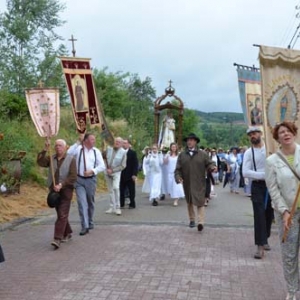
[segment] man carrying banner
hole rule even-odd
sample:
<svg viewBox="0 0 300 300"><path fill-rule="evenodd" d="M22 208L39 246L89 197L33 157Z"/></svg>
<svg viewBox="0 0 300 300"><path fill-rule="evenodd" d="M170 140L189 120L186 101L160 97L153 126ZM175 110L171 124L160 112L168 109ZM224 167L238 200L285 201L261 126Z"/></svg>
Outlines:
<svg viewBox="0 0 300 300"><path fill-rule="evenodd" d="M94 228L94 221L93 223L95 196L97 179L96 175L106 169L101 152L95 146L96 139L94 135L89 133L84 134L80 134L77 142L68 149L68 154L76 156L77 172L77 180L75 186L79 213L81 221L81 228L80 235L84 235Z"/></svg>
<svg viewBox="0 0 300 300"><path fill-rule="evenodd" d="M244 154L242 170L244 178L252 179L251 194L251 198L253 207L254 219L254 231L255 245L257 245L257 249L253 257L257 259L262 259L264 255L264 250L269 251L270 247L267 240L270 236L271 232L271 227L274 216L273 210L271 206L271 200L268 194L265 179L265 172L266 152L265 145L261 137L262 133L260 127L249 127L247 134L252 145Z"/></svg>
<svg viewBox="0 0 300 300"><path fill-rule="evenodd" d="M54 235L54 239L51 244L55 249L59 248L62 241L66 241L71 238L72 230L70 225L68 219L72 196L73 196L74 185L76 181L76 163L74 158L70 155L66 154L66 142L59 138L55 143L55 153L50 159L50 156L46 156L47 151L49 150L50 144L48 140L46 140L44 150L39 153L37 159L38 165L42 167L49 167L48 180L48 184L49 190L59 193L60 197L60 203L55 207L57 214L57 219L55 223ZM53 169L51 166L52 163Z"/></svg>

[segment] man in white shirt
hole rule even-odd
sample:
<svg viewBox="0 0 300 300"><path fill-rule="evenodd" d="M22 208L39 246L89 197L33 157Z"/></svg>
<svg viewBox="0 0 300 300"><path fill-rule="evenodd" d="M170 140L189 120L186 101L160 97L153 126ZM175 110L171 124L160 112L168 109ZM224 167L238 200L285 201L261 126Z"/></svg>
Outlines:
<svg viewBox="0 0 300 300"><path fill-rule="evenodd" d="M251 127L246 131L252 145L244 154L243 161L242 171L244 178L252 179L251 195L254 217L254 231L255 245L257 245L257 249L253 257L257 259L262 259L264 254L264 250L271 250L267 240L270 236L271 232L271 227L274 216L273 210L271 204L271 200L267 190L265 179L265 172L266 152L265 145L261 138L262 134L260 127Z"/></svg>
<svg viewBox="0 0 300 300"><path fill-rule="evenodd" d="M126 166L126 162L127 154L126 150L122 147L123 145L123 139L120 137L116 137L114 143L114 148L108 146L106 152L106 160L107 168L105 174L107 185L109 191L110 197L110 208L105 212L109 214L115 213L117 215L121 215L120 202L120 184L121 172Z"/></svg>
<svg viewBox="0 0 300 300"><path fill-rule="evenodd" d="M95 146L96 139L94 135L89 133L84 134L80 134L78 141L68 149L67 153L75 156L77 168L77 180L75 184L79 214L81 221L81 230L80 235L84 235L94 228L93 215L94 217L94 206L95 200L94 200L97 182L97 174L104 171L106 168L101 152Z"/></svg>

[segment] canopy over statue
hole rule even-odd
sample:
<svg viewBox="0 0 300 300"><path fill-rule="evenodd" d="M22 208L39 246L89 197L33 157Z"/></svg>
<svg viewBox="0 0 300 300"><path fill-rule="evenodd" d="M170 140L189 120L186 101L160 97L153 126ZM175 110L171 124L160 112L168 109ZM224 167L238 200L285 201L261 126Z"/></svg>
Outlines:
<svg viewBox="0 0 300 300"><path fill-rule="evenodd" d="M158 144L161 149L166 147L169 148L171 143L176 142L180 148L182 145L182 122L184 106L181 99L175 95L175 89L171 86L172 81L170 79L169 86L165 90L165 94L157 98L155 102L154 112L155 122L155 130L154 143L158 143ZM173 116L172 110L178 110L178 127ZM163 104L162 103L167 96L175 98L170 102ZM162 119L161 113L161 112L167 108L167 112ZM160 117L162 120L160 122ZM177 120L177 114L176 117Z"/></svg>

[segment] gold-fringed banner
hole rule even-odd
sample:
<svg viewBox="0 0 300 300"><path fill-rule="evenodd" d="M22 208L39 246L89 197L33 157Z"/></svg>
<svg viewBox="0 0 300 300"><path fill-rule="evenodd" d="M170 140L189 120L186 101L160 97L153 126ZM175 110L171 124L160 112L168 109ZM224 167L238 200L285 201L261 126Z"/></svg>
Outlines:
<svg viewBox="0 0 300 300"><path fill-rule="evenodd" d="M42 137L52 137L57 135L59 130L60 116L59 94L59 90L56 88L34 88L32 89L26 89L25 93L28 107L32 120L35 125L39 135Z"/></svg>
<svg viewBox="0 0 300 300"><path fill-rule="evenodd" d="M259 53L262 87L264 119L265 141L268 154L274 153L278 147L277 142L272 139L272 130L275 125L283 121L293 121L300 129L299 112L300 80L300 51L290 49L262 46L260 46L260 53ZM300 142L300 136L298 136L297 142Z"/></svg>
<svg viewBox="0 0 300 300"><path fill-rule="evenodd" d="M78 132L83 133L86 131L88 118L90 123L91 127L97 126L101 127L104 123L104 121L99 111L98 106L90 64L90 59L86 58L68 57L60 57L64 75L69 92L70 97L75 121Z"/></svg>

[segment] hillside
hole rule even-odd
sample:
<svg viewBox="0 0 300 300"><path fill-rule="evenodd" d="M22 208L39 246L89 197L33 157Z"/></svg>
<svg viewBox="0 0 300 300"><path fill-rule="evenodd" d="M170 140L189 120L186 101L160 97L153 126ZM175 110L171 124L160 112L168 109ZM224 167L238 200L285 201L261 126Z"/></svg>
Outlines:
<svg viewBox="0 0 300 300"><path fill-rule="evenodd" d="M231 123L229 122L238 123L244 123L244 118L243 113L227 112L212 112L208 113L196 110L195 111L200 118L202 124L203 123Z"/></svg>

